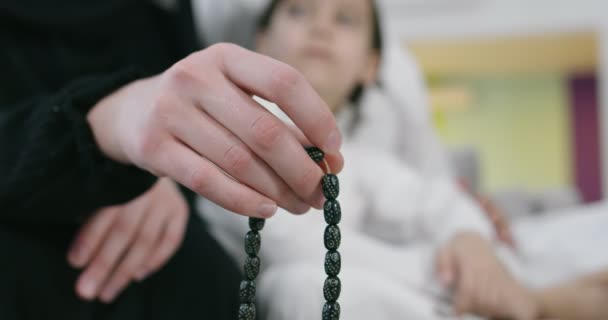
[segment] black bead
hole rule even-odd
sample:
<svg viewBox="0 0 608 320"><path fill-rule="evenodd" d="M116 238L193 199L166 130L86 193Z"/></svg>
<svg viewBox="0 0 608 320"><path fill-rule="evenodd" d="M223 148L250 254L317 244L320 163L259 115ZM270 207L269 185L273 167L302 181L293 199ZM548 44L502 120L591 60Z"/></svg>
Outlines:
<svg viewBox="0 0 608 320"><path fill-rule="evenodd" d="M265 220L264 219L256 218L249 218L249 225L252 230L256 231L260 231L264 228L265 224Z"/></svg>
<svg viewBox="0 0 608 320"><path fill-rule="evenodd" d="M248 255L252 256L256 256L259 252L261 244L261 238L260 234L256 231L250 231L246 234L245 243L245 250Z"/></svg>
<svg viewBox="0 0 608 320"><path fill-rule="evenodd" d="M326 223L332 225L337 225L341 220L341 208L339 202L336 200L327 200L324 205L324 215Z"/></svg>
<svg viewBox="0 0 608 320"><path fill-rule="evenodd" d="M340 310L341 312L340 306L338 302L329 302L324 305L322 315L322 319L325 320L338 320L340 317Z"/></svg>
<svg viewBox="0 0 608 320"><path fill-rule="evenodd" d="M245 280L241 282L239 294L240 299L241 303L254 303L255 299L256 291L256 285L255 281L251 281Z"/></svg>
<svg viewBox="0 0 608 320"><path fill-rule="evenodd" d="M326 249L331 250L336 250L339 248L341 241L341 233L339 227L336 225L328 225L325 230L324 237L324 241Z"/></svg>
<svg viewBox="0 0 608 320"><path fill-rule="evenodd" d="M336 302L338 299L340 295L341 291L341 282L339 278L337 277L328 277L325 282L323 290L325 299L329 302Z"/></svg>
<svg viewBox="0 0 608 320"><path fill-rule="evenodd" d="M249 280L253 280L258 276L260 268L260 258L256 256L247 256L245 261L244 270L244 274L246 279Z"/></svg>
<svg viewBox="0 0 608 320"><path fill-rule="evenodd" d="M305 149L309 156L317 163L323 161L324 156L324 152L320 149L316 147L312 146L313 147L306 147Z"/></svg>
<svg viewBox="0 0 608 320"><path fill-rule="evenodd" d="M333 251L329 251L326 253L325 262L325 271L328 276L336 276L340 273L341 267L341 257L338 251L335 251L331 250Z"/></svg>
<svg viewBox="0 0 608 320"><path fill-rule="evenodd" d="M251 303L247 303L249 304L241 304L239 308L239 312L238 319L241 320L255 320L256 318L256 309L255 304Z"/></svg>
<svg viewBox="0 0 608 320"><path fill-rule="evenodd" d="M338 197L340 188L339 185L339 181L337 176L332 174L327 174L322 177L322 185L323 193L327 199L335 199Z"/></svg>

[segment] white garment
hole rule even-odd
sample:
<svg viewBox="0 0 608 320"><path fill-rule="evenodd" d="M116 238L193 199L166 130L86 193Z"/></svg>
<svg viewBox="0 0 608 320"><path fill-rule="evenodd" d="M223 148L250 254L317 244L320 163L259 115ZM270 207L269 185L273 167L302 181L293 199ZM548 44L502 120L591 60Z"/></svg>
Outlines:
<svg viewBox="0 0 608 320"><path fill-rule="evenodd" d="M410 102L392 94L384 85L382 88L374 87L367 89L362 101L361 120L351 139L357 143L391 154L404 161L417 172L427 177L450 177L451 173L446 155L432 125L426 105L410 105L419 98L412 98ZM409 79L403 79L403 84L409 83ZM343 113L349 113L351 109L346 109Z"/></svg>
<svg viewBox="0 0 608 320"><path fill-rule="evenodd" d="M392 319L413 319L420 320L441 318L435 310L435 303L424 294L408 288L378 272L352 266L344 267L340 275L343 288L339 301L341 308L341 319ZM291 264L289 265L279 265L266 270L260 277L258 288L264 302L260 304L260 313L268 320L280 319L301 320L319 319L325 301L321 291L326 277L322 268L317 264Z"/></svg>
<svg viewBox="0 0 608 320"><path fill-rule="evenodd" d="M519 258L524 269L522 273L523 280L527 284L534 287L546 287L568 279L595 272L608 268L608 253L605 249L608 244L608 234L605 229L608 224L608 201L548 213L541 216L523 218L515 222L513 226L514 237L518 243Z"/></svg>

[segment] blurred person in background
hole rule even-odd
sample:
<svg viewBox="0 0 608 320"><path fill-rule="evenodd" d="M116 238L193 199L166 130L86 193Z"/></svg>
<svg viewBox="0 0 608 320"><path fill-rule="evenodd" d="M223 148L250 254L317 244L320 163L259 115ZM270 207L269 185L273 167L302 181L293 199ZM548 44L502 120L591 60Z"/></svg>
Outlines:
<svg viewBox="0 0 608 320"><path fill-rule="evenodd" d="M302 72L328 104L346 135L343 151L347 161L342 175L341 202L344 214L341 224L343 239L341 250L344 261L341 275L344 285L341 300L343 317L349 319L395 319L399 318L440 319L449 314L437 311L437 306L454 308L455 315L472 314L495 318L534 319L553 316L568 319L596 319L607 312L601 303L601 284L606 282L607 273L598 273L554 289L532 290L518 278L518 262L504 247L500 256L493 238L505 233L504 221L490 220L456 185L447 174L428 174L400 157L370 145L360 133L365 129L366 115L376 113L375 105L361 105L363 90L376 82L383 46L378 10L373 0L327 1L281 0L270 2L261 16L258 26L257 50L291 65ZM315 212L301 218L279 213L263 231L262 261L265 266L259 284L261 308L269 319L310 319L318 316L322 305L323 261L324 249L320 241L325 224L321 213ZM222 215L223 210L208 202L200 201L201 210L214 227L214 234L236 256L242 258L241 242L246 224L233 215ZM402 128L412 135L411 140L416 141L417 133L409 128ZM585 299L570 299L577 294L586 295ZM278 116L288 122L289 118L277 112ZM377 132L374 137L383 139Z"/></svg>

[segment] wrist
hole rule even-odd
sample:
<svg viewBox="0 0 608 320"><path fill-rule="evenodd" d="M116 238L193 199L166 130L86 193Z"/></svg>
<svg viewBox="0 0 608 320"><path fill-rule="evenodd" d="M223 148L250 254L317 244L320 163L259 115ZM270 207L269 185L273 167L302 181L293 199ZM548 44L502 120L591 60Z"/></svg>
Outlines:
<svg viewBox="0 0 608 320"><path fill-rule="evenodd" d="M115 131L114 126L114 117L118 110L115 110L115 97L121 89L103 98L95 104L87 114L86 119L92 131L95 142L102 153L113 160L123 163L127 163L126 158L121 150L118 140L114 135Z"/></svg>
<svg viewBox="0 0 608 320"><path fill-rule="evenodd" d="M120 129L125 117L125 110L137 105L130 101L135 94L136 97L145 80L137 80L122 87L98 101L91 109L86 116L87 122L91 128L96 144L104 155L115 161L126 164L130 164L131 162L127 154L126 149L122 141L125 135ZM142 103L143 99L139 99L138 103Z"/></svg>

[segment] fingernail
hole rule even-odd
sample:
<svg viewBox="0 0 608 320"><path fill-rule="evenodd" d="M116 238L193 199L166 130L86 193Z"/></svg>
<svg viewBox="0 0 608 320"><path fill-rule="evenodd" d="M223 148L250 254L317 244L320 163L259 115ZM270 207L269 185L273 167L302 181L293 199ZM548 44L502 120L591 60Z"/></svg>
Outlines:
<svg viewBox="0 0 608 320"><path fill-rule="evenodd" d="M116 293L116 289L112 287L108 288L105 288L100 297L100 300L105 303L109 303L113 301L115 297Z"/></svg>
<svg viewBox="0 0 608 320"><path fill-rule="evenodd" d="M82 248L78 247L76 247L70 251L68 256L68 260L72 266L76 268L80 268L82 267L84 263L83 258L83 252Z"/></svg>
<svg viewBox="0 0 608 320"><path fill-rule="evenodd" d="M80 293L85 299L90 300L94 298L95 298L96 292L96 282L93 280L89 279L85 279L81 284L80 289Z"/></svg>
<svg viewBox="0 0 608 320"><path fill-rule="evenodd" d="M325 146L324 151L332 153L334 153L338 152L341 146L341 140L342 142L341 133L336 128L328 137Z"/></svg>
<svg viewBox="0 0 608 320"><path fill-rule="evenodd" d="M262 204L258 209L258 215L262 218L269 218L273 216L276 212L278 208L276 204Z"/></svg>

